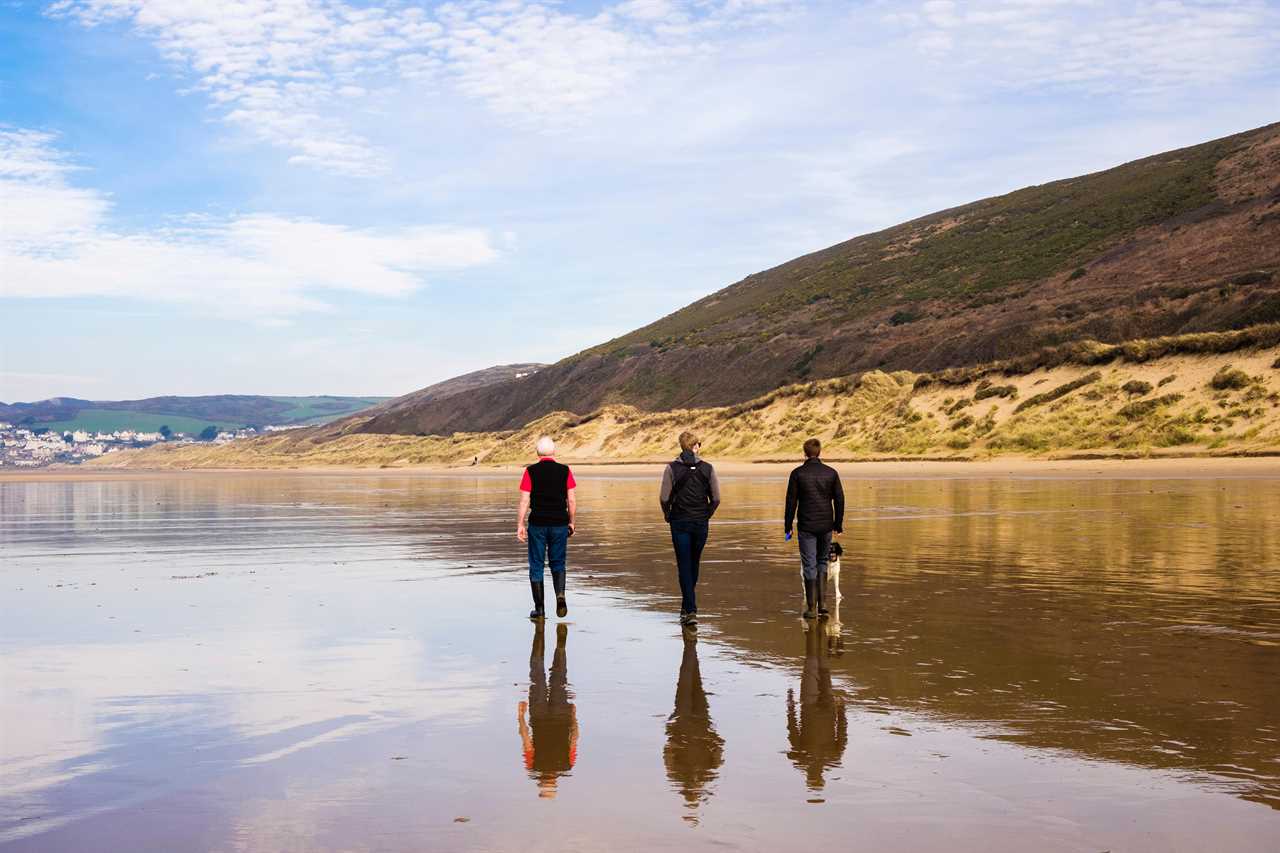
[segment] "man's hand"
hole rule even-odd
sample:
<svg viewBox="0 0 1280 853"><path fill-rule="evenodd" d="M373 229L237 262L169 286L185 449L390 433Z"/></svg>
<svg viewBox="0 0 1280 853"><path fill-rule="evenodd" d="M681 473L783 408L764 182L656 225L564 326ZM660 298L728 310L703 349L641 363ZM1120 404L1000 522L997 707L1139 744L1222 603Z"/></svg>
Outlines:
<svg viewBox="0 0 1280 853"><path fill-rule="evenodd" d="M527 542L528 538L526 526L520 525L517 529L517 539L521 542Z"/></svg>
<svg viewBox="0 0 1280 853"><path fill-rule="evenodd" d="M568 533L570 537L575 533L576 529L576 525L572 520L568 525Z"/></svg>

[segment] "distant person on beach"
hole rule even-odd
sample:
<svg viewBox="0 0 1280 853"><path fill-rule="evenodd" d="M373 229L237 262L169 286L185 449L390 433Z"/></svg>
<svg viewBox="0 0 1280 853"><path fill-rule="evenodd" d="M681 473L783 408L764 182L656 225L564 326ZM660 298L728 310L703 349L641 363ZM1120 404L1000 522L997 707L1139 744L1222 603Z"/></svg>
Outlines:
<svg viewBox="0 0 1280 853"><path fill-rule="evenodd" d="M566 645L568 624L557 624L557 638L548 685L544 655L545 644L543 622L537 622L530 657L530 680L528 700L518 703L517 716L525 768L538 787L540 798L548 799L556 797L559 778L570 773L576 761L579 731L576 710L568 684Z"/></svg>
<svg viewBox="0 0 1280 853"><path fill-rule="evenodd" d="M784 534L789 541L793 531L793 521L798 522L798 538L805 597L804 619L813 619L816 603L817 615L824 617L828 615L824 600L829 555L833 533L837 535L842 532L845 499L838 471L820 461L821 443L817 438L811 438L803 444L805 462L791 472L787 489L784 514Z"/></svg>
<svg viewBox="0 0 1280 853"><path fill-rule="evenodd" d="M697 612L696 590L699 574L700 558L708 537L709 520L720 504L720 487L713 466L698 456L701 446L701 440L691 432L685 431L679 437L681 455L664 469L659 498L664 517L669 524L676 558L681 597L680 621L682 625L695 625Z"/></svg>
<svg viewBox="0 0 1280 853"><path fill-rule="evenodd" d="M529 574L534 607L528 618L535 620L545 619L544 596L544 569L549 561L557 603L557 616L563 619L568 613L565 592L567 540L575 530L576 508L575 481L570 467L554 460L555 442L550 436L541 436L535 446L539 461L526 467L521 481L517 528L517 538L528 545Z"/></svg>

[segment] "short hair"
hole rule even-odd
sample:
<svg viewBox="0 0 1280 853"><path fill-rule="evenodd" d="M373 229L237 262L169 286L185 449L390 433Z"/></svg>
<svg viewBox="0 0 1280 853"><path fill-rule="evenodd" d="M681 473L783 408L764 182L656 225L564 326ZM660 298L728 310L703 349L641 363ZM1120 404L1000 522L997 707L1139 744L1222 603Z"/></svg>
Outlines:
<svg viewBox="0 0 1280 853"><path fill-rule="evenodd" d="M548 435L543 435L538 440L536 446L536 450L539 456L550 456L554 455L556 447L554 439Z"/></svg>
<svg viewBox="0 0 1280 853"><path fill-rule="evenodd" d="M682 451L691 451L697 445L701 445L701 440L692 432L686 430L680 434L678 440Z"/></svg>
<svg viewBox="0 0 1280 853"><path fill-rule="evenodd" d="M810 438L804 442L803 448L806 458L818 458L821 452L821 443L819 439L815 438Z"/></svg>

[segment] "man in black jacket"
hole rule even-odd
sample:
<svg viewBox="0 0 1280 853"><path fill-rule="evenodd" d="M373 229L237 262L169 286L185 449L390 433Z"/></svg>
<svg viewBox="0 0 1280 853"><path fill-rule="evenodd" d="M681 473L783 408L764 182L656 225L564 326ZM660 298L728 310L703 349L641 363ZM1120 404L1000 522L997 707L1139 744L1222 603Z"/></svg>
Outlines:
<svg viewBox="0 0 1280 853"><path fill-rule="evenodd" d="M827 616L824 599L828 560L832 535L842 533L844 496L838 472L820 461L821 442L812 437L804 443L805 463L791 471L786 495L784 529L788 540L792 534L793 520L798 520L798 535L806 602L803 618L813 619L816 600L818 616Z"/></svg>
<svg viewBox="0 0 1280 853"><path fill-rule="evenodd" d="M696 625L696 587L699 575L700 557L708 537L709 520L720 504L719 482L713 467L697 455L702 443L693 433L687 431L678 436L682 454L665 468L659 494L661 508L670 526L682 598L680 618L681 625Z"/></svg>

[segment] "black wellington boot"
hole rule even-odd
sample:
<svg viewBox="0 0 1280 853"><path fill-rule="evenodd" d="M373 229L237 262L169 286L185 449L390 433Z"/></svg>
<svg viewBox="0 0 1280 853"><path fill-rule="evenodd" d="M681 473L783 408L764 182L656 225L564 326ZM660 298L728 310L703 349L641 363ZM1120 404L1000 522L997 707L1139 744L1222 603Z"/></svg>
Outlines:
<svg viewBox="0 0 1280 853"><path fill-rule="evenodd" d="M804 586L806 603L805 604L805 609L802 614L803 618L808 619L813 619L815 615L814 610L814 603L816 592L817 580L804 579Z"/></svg>
<svg viewBox="0 0 1280 853"><path fill-rule="evenodd" d="M552 572L553 586L557 601L556 614L558 618L563 618L567 615L568 611L565 594L566 572Z"/></svg>
<svg viewBox="0 0 1280 853"><path fill-rule="evenodd" d="M530 612L529 617L532 620L541 620L545 618L544 600L544 582L531 580L530 584L534 607Z"/></svg>
<svg viewBox="0 0 1280 853"><path fill-rule="evenodd" d="M815 587L817 608L817 613L820 618L826 618L829 614L824 602L825 589L827 581L827 570L823 569L818 572L818 577L815 583Z"/></svg>

